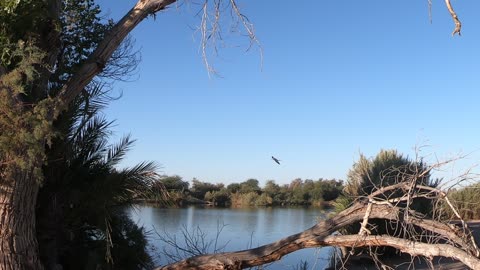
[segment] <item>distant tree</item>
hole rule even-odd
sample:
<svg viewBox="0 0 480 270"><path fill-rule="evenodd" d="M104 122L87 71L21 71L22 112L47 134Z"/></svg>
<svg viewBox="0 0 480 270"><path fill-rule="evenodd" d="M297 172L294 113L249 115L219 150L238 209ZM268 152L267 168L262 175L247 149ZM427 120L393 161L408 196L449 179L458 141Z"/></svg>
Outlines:
<svg viewBox="0 0 480 270"><path fill-rule="evenodd" d="M229 193L234 193L238 192L241 188L241 185L238 183L232 183L227 186L227 189Z"/></svg>
<svg viewBox="0 0 480 270"><path fill-rule="evenodd" d="M259 181L256 179L249 179L244 182L240 183L240 188L239 192L244 194L252 192L259 194L261 193L261 189L259 186Z"/></svg>
<svg viewBox="0 0 480 270"><path fill-rule="evenodd" d="M196 198L201 199L203 200L207 192L219 191L220 190L225 187L224 186L224 185L220 183L218 184L214 184L206 182L199 181L198 179L194 178L192 181L192 186L190 190L192 196Z"/></svg>
<svg viewBox="0 0 480 270"><path fill-rule="evenodd" d="M280 186L277 184L276 184L274 180L268 180L265 185L264 190L263 188L264 193L265 193L269 196L273 198L276 195L280 192Z"/></svg>
<svg viewBox="0 0 480 270"><path fill-rule="evenodd" d="M230 194L226 188L223 188L218 191L210 191L206 192L204 199L207 201L212 202L214 205L219 206L224 206L229 204L230 202Z"/></svg>
<svg viewBox="0 0 480 270"><path fill-rule="evenodd" d="M189 186L189 182L183 181L182 177L181 177L177 175L171 176L167 176L165 175L160 177L157 181L161 182L166 190L169 191L184 191L188 190Z"/></svg>
<svg viewBox="0 0 480 270"><path fill-rule="evenodd" d="M319 179L319 180L314 182L313 187L314 188L308 188L309 192L311 196L312 200L319 200L330 201L334 200L340 195L343 188L342 182L340 181L334 180Z"/></svg>
<svg viewBox="0 0 480 270"><path fill-rule="evenodd" d="M301 178L297 178L293 180L292 180L289 186L290 189L293 190L297 189L297 188L302 186L303 184L303 180Z"/></svg>

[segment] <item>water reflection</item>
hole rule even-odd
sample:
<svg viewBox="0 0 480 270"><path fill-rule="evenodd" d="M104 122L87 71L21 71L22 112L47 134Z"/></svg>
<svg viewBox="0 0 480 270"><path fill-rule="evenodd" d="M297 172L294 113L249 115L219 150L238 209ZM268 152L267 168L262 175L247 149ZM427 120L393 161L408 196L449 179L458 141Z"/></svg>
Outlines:
<svg viewBox="0 0 480 270"><path fill-rule="evenodd" d="M186 228L189 232L198 227L206 234L207 240L215 239L219 226L224 226L218 240L220 245L227 244L225 251L232 251L245 249L270 243L285 237L302 231L314 225L320 219L326 218L323 212L314 208L207 208L192 206L185 208L157 208L149 205L137 206L137 210L131 212L132 217L148 229L155 228L159 233L174 235L180 240L182 233L182 228ZM308 262L308 269L323 269L328 262L330 249L324 248L320 249L310 249L302 250L286 256L279 262L270 265L267 269L294 269L302 260ZM163 243L153 235L150 240L157 258L156 264L164 264L168 261L164 258L158 258L158 251L164 248Z"/></svg>

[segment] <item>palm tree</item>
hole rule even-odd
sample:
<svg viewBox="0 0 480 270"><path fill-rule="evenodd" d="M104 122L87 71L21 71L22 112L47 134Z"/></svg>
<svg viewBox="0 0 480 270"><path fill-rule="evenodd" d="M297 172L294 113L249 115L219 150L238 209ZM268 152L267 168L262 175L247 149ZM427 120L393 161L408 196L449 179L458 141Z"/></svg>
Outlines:
<svg viewBox="0 0 480 270"><path fill-rule="evenodd" d="M122 138L117 144L109 145L110 128L112 123L98 114L105 104L106 92L102 91L101 85L93 85L85 95L78 98L70 108L55 124L60 134L52 143L48 153L49 163L44 168L45 181L38 198L37 222L40 247L43 262L48 269L60 264L66 269L95 269L99 266L103 269L113 268L118 269L140 269L151 266L151 259L146 250L145 230L132 222L125 212L125 208L133 205L134 199L147 194L154 176L155 166L152 162L144 162L133 167L119 170L116 167L131 147L133 142L129 136Z"/></svg>

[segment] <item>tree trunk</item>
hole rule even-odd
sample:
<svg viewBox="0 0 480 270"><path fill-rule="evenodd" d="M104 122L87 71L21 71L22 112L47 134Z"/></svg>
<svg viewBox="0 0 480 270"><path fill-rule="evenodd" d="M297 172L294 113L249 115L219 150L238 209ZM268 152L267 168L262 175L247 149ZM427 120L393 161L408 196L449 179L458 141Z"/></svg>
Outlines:
<svg viewBox="0 0 480 270"><path fill-rule="evenodd" d="M32 172L34 170L22 170L13 166L9 166L9 170L1 170L0 175L0 270L19 270L42 269L38 253L38 246L35 233L35 207L37 195L39 188L39 183Z"/></svg>

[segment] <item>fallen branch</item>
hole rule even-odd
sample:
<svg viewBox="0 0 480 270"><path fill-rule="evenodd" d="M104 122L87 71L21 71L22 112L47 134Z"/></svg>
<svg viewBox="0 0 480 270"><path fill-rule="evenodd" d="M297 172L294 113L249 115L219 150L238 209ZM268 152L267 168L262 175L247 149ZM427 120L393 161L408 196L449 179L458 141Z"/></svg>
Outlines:
<svg viewBox="0 0 480 270"><path fill-rule="evenodd" d="M447 244L433 244L411 241L386 235L381 235L360 237L353 235L339 235L335 236L329 236L317 242L308 243L308 245L331 246L359 247L366 246L372 247L373 246L386 246L393 247L405 253L408 253L413 256L423 256L429 258L438 257L438 256L451 258L460 261L470 268L473 269L480 269L480 259L471 256L463 250Z"/></svg>

